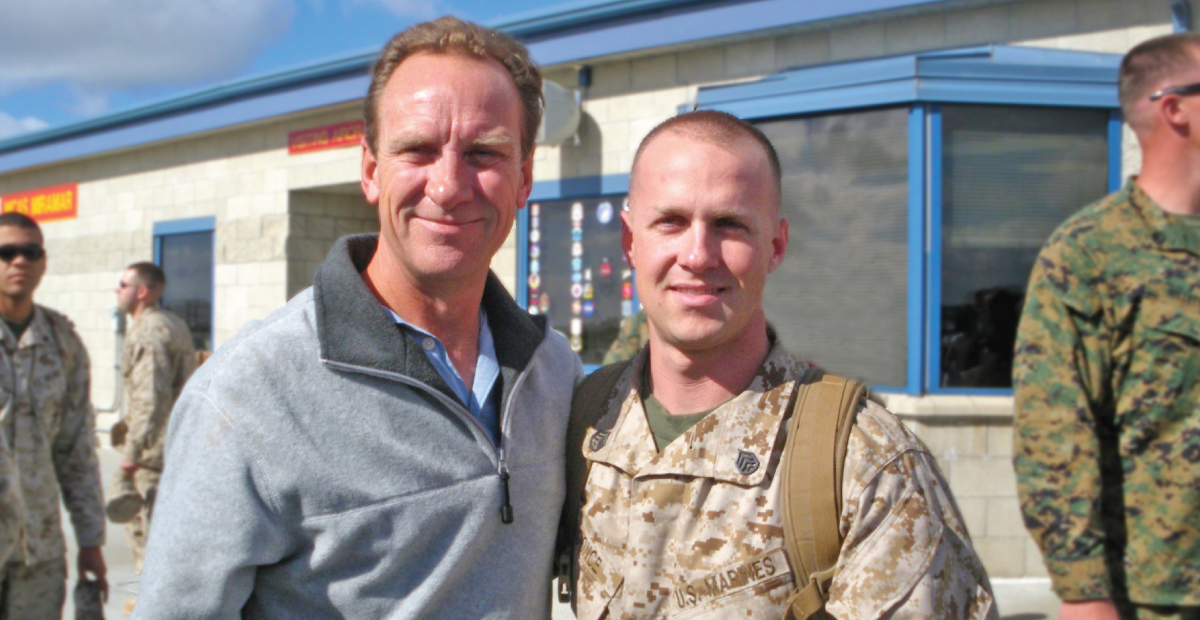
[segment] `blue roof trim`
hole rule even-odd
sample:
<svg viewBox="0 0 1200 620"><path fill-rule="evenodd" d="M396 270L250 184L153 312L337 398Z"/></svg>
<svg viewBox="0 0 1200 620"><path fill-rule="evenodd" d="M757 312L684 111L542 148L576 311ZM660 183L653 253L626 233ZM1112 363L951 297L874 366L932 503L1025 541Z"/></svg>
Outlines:
<svg viewBox="0 0 1200 620"><path fill-rule="evenodd" d="M493 22L492 26L523 38L538 63L550 65L800 24L949 2L954 0L585 0L551 9L521 14ZM235 81L176 98L82 122L0 140L0 173L181 136L193 133L339 103L363 97L369 67L378 52L371 51L254 78ZM364 86L354 93L312 90L313 83L329 80L356 83L354 77L362 77ZM290 91L295 97L273 97L276 91ZM245 105L243 99L261 98L259 105ZM213 109L231 107L228 114L213 114ZM163 122L176 123L173 129L161 126Z"/></svg>
<svg viewBox="0 0 1200 620"><path fill-rule="evenodd" d="M1005 46L987 46L795 69L754 82L699 89L697 108L723 110L747 119L916 102L988 103L1022 105L1061 105L1108 108L1117 108L1116 77L1121 56L1117 55Z"/></svg>
<svg viewBox="0 0 1200 620"><path fill-rule="evenodd" d="M218 96L206 103L191 104L179 111L165 111L155 114L136 114L137 120L107 123L96 129L77 129L64 136L44 137L40 134L29 137L27 142L18 145L0 144L0 173L179 137L273 117L362 99L370 80L364 73L263 90L248 96L223 98Z"/></svg>
<svg viewBox="0 0 1200 620"><path fill-rule="evenodd" d="M614 9L602 14L591 14L590 19L574 19L575 13L587 14L587 8L539 19L531 18L517 24L500 23L500 29L508 31L523 29L525 42L537 61L544 65L563 64L647 49L685 44L699 41L882 12L917 8L946 3L954 0L727 0L723 2L699 2L692 0L673 4L676 8L654 12L642 5L652 4L652 0L626 0L622 5L628 8L626 14ZM593 13L604 7L592 7Z"/></svg>
<svg viewBox="0 0 1200 620"><path fill-rule="evenodd" d="M644 21L653 14L670 20L685 15L693 15L706 22L711 18L726 17L732 12L746 12L785 9L786 12L762 15L758 21L768 24L757 29L838 18L947 2L952 0L843 0L839 2L804 0L789 0L766 3L741 0L583 0L576 2L527 12L495 20L487 25L521 37L534 38L580 28L604 28L621 25L616 22ZM650 40L657 41L658 35Z"/></svg>
<svg viewBox="0 0 1200 620"><path fill-rule="evenodd" d="M27 134L0 141L0 153L25 146L112 128L153 117L172 114L244 97L292 88L343 76L362 73L368 70L378 52L360 53L315 64L293 68L279 72L227 82L180 97L171 98L93 119Z"/></svg>

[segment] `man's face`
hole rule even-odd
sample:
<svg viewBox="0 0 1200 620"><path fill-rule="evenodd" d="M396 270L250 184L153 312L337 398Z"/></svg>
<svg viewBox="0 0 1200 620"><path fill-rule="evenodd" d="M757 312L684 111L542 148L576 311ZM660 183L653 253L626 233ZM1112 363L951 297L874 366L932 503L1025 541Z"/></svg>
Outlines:
<svg viewBox="0 0 1200 620"><path fill-rule="evenodd" d="M633 175L629 212L623 214L626 224L624 247L636 272L638 294L656 337L681 350L704 350L734 342L747 335L748 322L762 311L762 293L766 278L784 259L787 243L787 222L779 216L776 187L766 155L749 140L740 141L728 149L668 131L654 139L643 151Z"/></svg>
<svg viewBox="0 0 1200 620"><path fill-rule="evenodd" d="M414 283L432 283L440 280L484 277L491 259L511 230L517 209L523 206L531 190L532 158L521 156L521 101L513 80L499 62L462 56L422 53L404 60L388 81L379 99L377 153L364 146L362 164L362 186L368 202L378 205L381 227L379 251L389 251L405 278Z"/></svg>
<svg viewBox="0 0 1200 620"><path fill-rule="evenodd" d="M136 271L127 268L120 276L115 290L117 298L117 305L120 310L126 313L131 313L134 309L136 305L138 291L141 286L140 280Z"/></svg>
<svg viewBox="0 0 1200 620"><path fill-rule="evenodd" d="M0 280L0 295L16 300L29 299L40 283L46 269L47 260L44 255L36 260L30 260L23 252L18 252L8 261L0 260L0 267L3 271ZM43 244L42 234L37 230L15 226L0 226L0 253L7 247L18 250L27 251L32 248L41 249Z"/></svg>

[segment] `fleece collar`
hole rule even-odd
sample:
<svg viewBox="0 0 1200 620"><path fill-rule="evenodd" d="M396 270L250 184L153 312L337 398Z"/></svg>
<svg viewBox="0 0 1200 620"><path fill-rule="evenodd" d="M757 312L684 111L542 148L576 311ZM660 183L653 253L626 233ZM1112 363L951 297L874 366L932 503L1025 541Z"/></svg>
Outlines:
<svg viewBox="0 0 1200 620"><path fill-rule="evenodd" d="M418 341L392 321L360 276L377 248L378 234L363 234L344 237L337 241L327 258L317 270L313 289L316 317L316 327L322 360L367 369L405 375L443 393L457 402L461 402L429 362ZM528 365L545 334L545 317L532 317L516 304L494 274L489 272L482 301L493 336L498 361L501 368L502 402L506 403L516 376Z"/></svg>

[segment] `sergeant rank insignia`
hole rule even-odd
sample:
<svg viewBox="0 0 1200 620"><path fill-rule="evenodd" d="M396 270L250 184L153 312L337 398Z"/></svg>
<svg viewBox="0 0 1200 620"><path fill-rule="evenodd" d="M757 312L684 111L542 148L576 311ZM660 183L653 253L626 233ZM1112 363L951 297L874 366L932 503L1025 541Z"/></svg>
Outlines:
<svg viewBox="0 0 1200 620"><path fill-rule="evenodd" d="M755 454L744 450L739 450L736 462L736 469L743 475L749 475L754 473L758 469L760 464L759 460ZM596 441L593 437L593 443Z"/></svg>
<svg viewBox="0 0 1200 620"><path fill-rule="evenodd" d="M609 435L609 432L605 431L596 431L592 436L590 440L589 447L594 452L599 450L604 446Z"/></svg>

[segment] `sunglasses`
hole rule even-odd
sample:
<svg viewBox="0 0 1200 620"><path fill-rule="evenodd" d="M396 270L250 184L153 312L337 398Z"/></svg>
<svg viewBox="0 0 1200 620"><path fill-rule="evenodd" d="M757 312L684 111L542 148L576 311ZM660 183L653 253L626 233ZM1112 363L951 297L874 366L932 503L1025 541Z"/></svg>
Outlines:
<svg viewBox="0 0 1200 620"><path fill-rule="evenodd" d="M1155 101L1167 95L1173 94L1183 96L1200 93L1200 82L1181 86L1162 89L1149 95L1149 101Z"/></svg>
<svg viewBox="0 0 1200 620"><path fill-rule="evenodd" d="M19 255L31 262L35 262L40 260L45 257L45 252L44 248L36 244L26 244L22 245L6 244L0 246L0 261L7 263L12 261Z"/></svg>

